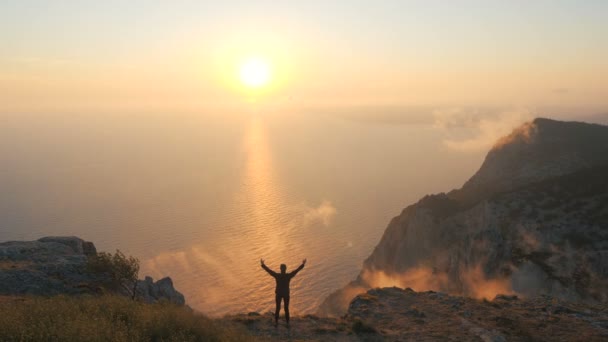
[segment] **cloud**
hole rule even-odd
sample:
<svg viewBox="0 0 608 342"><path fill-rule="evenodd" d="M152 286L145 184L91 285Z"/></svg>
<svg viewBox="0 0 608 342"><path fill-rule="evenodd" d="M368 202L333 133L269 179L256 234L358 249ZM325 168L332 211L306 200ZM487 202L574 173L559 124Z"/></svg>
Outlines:
<svg viewBox="0 0 608 342"><path fill-rule="evenodd" d="M190 305L209 314L217 314L228 303L234 303L235 299L243 285L240 274L246 271L244 265L251 266L251 263L243 263L243 261L252 259L238 250L225 251L218 249L209 249L202 245L195 245L176 251L167 251L159 254L142 262L142 275L149 275L157 280L166 276L170 276L179 289L186 297ZM194 283L192 275L198 280Z"/></svg>
<svg viewBox="0 0 608 342"><path fill-rule="evenodd" d="M444 274L437 274L430 268L420 267L418 268L413 268L401 274L389 275L382 271L374 271L366 269L363 272L362 279L373 288L380 287L391 287L395 286L403 288L409 287L416 291L424 291L428 290L439 291L445 291L448 283L448 277Z"/></svg>
<svg viewBox="0 0 608 342"><path fill-rule="evenodd" d="M438 110L434 112L434 127L442 131L444 136L443 143L446 147L454 151L467 152L484 151L490 149L501 138L509 134L512 130L520 125L533 119L534 115L530 110L522 109L489 113L453 108L454 109Z"/></svg>
<svg viewBox="0 0 608 342"><path fill-rule="evenodd" d="M366 269L363 271L362 278L370 287L389 287L396 286L402 288L411 288L416 291L426 291L431 290L441 292L445 292L457 295L464 295L479 299L492 299L498 294L514 294L509 278L487 278L483 272L481 264L477 264L476 266L468 268L464 268L460 271L458 279L462 282L459 290L455 290L447 273L438 271L428 267L416 267L399 274L389 275L381 271L374 271Z"/></svg>
<svg viewBox="0 0 608 342"><path fill-rule="evenodd" d="M461 265L457 277L450 277L447 272L439 271L434 268L422 266L411 268L402 273L390 274L383 271L364 268L358 280L349 284L340 290L335 292L329 296L319 309L319 313L338 316L344 314L351 300L358 294L366 292L369 288L380 288L389 287L410 288L418 292L430 290L460 296L466 296L478 299L484 299L493 300L497 294L515 294L510 277L488 278L483 271L482 262L473 266L469 267ZM522 278L529 279L527 276Z"/></svg>
<svg viewBox="0 0 608 342"><path fill-rule="evenodd" d="M323 200L321 204L317 207L306 207L306 210L303 216L303 224L308 225L316 222L320 222L325 226L329 226L332 220L336 213L336 209L329 200Z"/></svg>

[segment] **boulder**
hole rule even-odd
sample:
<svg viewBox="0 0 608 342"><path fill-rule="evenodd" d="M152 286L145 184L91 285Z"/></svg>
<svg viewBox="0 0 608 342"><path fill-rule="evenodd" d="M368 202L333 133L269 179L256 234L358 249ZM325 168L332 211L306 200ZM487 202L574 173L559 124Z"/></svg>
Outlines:
<svg viewBox="0 0 608 342"><path fill-rule="evenodd" d="M86 265L87 257L84 253L83 245L85 241L76 237L49 237L34 241L11 241L0 243L0 263L4 265L0 270L0 295L20 295L24 294L41 295L76 294L89 291L81 287L83 283L90 283L94 281L94 276L87 274Z"/></svg>
<svg viewBox="0 0 608 342"><path fill-rule="evenodd" d="M168 277L163 278L155 282L152 277L146 276L144 280L138 280L137 289L137 297L142 299L146 302L153 303L165 300L178 305L185 305L185 299L183 295L174 288L172 279Z"/></svg>

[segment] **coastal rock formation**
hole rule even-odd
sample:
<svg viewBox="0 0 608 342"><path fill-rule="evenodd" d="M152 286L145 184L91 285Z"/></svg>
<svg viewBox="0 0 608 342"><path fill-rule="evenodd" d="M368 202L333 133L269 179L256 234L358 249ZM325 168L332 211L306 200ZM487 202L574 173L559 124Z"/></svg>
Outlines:
<svg viewBox="0 0 608 342"><path fill-rule="evenodd" d="M331 295L322 305L321 312L342 314L353 295L377 286L411 287L418 291L433 290L478 298L491 298L502 292L528 297L546 295L577 302L608 302L608 167L608 127L575 122L561 122L545 119L537 119L522 126L496 144L488 154L479 171L460 189L444 194L431 195L408 207L390 222L380 242L365 262L359 277L345 288Z"/></svg>
<svg viewBox="0 0 608 342"><path fill-rule="evenodd" d="M81 239L74 237L48 237L33 241L11 241L0 243L0 290L0 294L7 295L21 295L25 294L42 295L76 294L94 291L87 285L98 281L92 275L86 272L87 255L85 253L85 243L87 253L94 253L94 248Z"/></svg>
<svg viewBox="0 0 608 342"><path fill-rule="evenodd" d="M49 296L63 294L69 295L86 294L98 294L102 292L102 285L105 279L103 274L97 274L89 271L87 267L87 261L89 257L96 255L97 251L94 244L76 237L45 237L35 241L9 241L0 243L0 295L36 295ZM181 305L185 304L184 296L173 287L172 280L168 277L155 282L149 276L143 280L138 280L137 292L141 299L147 302L155 302L161 300L167 300L173 303Z"/></svg>
<svg viewBox="0 0 608 342"><path fill-rule="evenodd" d="M145 302L152 303L156 302L162 299L178 305L185 305L185 299L183 295L174 288L172 280L170 277L166 277L154 282L152 277L146 276L144 280L138 280L137 289L137 294L138 298L142 298Z"/></svg>

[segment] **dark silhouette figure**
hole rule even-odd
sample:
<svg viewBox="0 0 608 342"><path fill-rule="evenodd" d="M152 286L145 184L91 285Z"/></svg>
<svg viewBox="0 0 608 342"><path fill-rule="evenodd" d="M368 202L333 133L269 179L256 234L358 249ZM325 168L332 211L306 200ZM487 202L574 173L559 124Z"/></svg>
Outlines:
<svg viewBox="0 0 608 342"><path fill-rule="evenodd" d="M301 265L296 269L290 273L286 273L286 265L281 263L280 267L281 273L275 272L266 266L263 259L261 259L261 267L272 276L274 277L276 282L275 295L276 306L275 315L275 326L279 325L278 324L279 315L281 304L282 299L284 303L285 319L286 317L287 326L289 326L289 310L290 292L289 285L291 280L299 271L303 269L306 263L306 259L303 260Z"/></svg>

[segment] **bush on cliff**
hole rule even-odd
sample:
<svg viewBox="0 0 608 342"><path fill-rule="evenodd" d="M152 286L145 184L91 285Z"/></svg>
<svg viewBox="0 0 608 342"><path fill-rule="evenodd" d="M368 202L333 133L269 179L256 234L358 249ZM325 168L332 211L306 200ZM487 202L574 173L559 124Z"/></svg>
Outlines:
<svg viewBox="0 0 608 342"><path fill-rule="evenodd" d="M132 256L126 257L120 250L116 250L115 254L104 252L100 252L94 255L89 256L87 266L89 271L93 273L106 275L103 286L112 291L121 291L127 293L134 299L136 292L137 279L140 267L138 259Z"/></svg>
<svg viewBox="0 0 608 342"><path fill-rule="evenodd" d="M212 320L187 308L166 303L158 304L146 304L120 296L80 297L57 296L48 298L42 297L0 297L0 341L76 341L80 340L95 341L246 341L254 339L235 326L224 325L220 322Z"/></svg>

